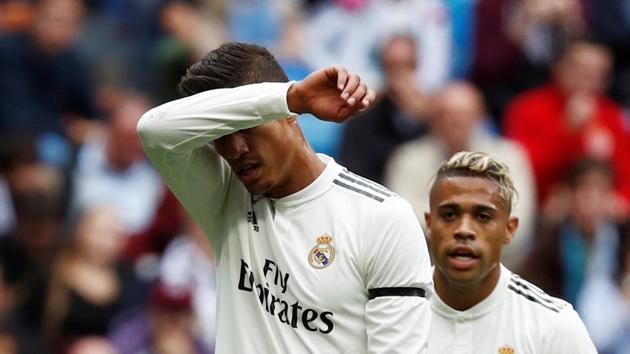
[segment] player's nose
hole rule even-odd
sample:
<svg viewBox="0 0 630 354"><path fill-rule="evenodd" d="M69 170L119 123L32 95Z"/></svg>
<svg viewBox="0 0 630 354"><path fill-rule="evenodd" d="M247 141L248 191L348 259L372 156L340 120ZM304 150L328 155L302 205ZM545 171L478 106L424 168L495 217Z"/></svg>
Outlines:
<svg viewBox="0 0 630 354"><path fill-rule="evenodd" d="M474 229L474 221L471 216L465 215L460 218L458 223L454 231L454 236L456 239L469 240L467 239L474 240L476 236Z"/></svg>
<svg viewBox="0 0 630 354"><path fill-rule="evenodd" d="M215 141L215 147L220 155L229 160L235 160L239 158L250 151L247 143L244 137L237 132L225 136L220 138Z"/></svg>

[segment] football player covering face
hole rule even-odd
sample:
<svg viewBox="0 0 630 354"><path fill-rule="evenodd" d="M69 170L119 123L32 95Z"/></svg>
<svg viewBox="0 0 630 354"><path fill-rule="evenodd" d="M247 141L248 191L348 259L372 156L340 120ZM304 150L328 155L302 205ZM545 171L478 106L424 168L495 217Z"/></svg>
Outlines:
<svg viewBox="0 0 630 354"><path fill-rule="evenodd" d="M435 290L441 299L452 308L462 311L470 308L485 299L493 290L498 282L500 271L499 265L502 247L510 243L518 224L518 218L510 216L511 204L502 195L498 184L490 178L481 176L438 176L431 191L430 198L430 212L424 214L428 230L429 245L435 265L434 278Z"/></svg>

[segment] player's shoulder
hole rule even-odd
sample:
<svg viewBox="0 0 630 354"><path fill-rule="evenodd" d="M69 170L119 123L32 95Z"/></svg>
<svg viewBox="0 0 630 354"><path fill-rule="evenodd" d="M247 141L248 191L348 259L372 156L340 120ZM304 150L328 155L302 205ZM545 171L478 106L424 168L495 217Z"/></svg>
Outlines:
<svg viewBox="0 0 630 354"><path fill-rule="evenodd" d="M343 168L339 172L332 181L335 192L345 195L350 198L356 203L361 203L374 206L383 205L388 205L395 202L400 198L398 195L382 185Z"/></svg>
<svg viewBox="0 0 630 354"><path fill-rule="evenodd" d="M511 296L521 307L525 308L530 315L554 321L559 321L569 313L574 312L572 305L566 301L548 294L538 287L514 273L510 273L508 285L508 292Z"/></svg>

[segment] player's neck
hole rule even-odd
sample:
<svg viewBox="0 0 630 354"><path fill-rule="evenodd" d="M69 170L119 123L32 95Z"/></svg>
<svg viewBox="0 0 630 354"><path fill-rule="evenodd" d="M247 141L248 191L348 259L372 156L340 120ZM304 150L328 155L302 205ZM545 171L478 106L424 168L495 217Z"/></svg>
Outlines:
<svg viewBox="0 0 630 354"><path fill-rule="evenodd" d="M277 187L269 191L266 196L274 198L281 198L295 193L307 187L317 179L325 169L326 165L305 142L292 156L292 161L290 165L290 173L287 174L286 180Z"/></svg>
<svg viewBox="0 0 630 354"><path fill-rule="evenodd" d="M498 282L500 274L500 267L498 264L490 273L479 282L460 284L450 281L436 268L434 275L435 290L440 299L451 308L460 311L464 311L469 309L481 302L489 296L495 288Z"/></svg>

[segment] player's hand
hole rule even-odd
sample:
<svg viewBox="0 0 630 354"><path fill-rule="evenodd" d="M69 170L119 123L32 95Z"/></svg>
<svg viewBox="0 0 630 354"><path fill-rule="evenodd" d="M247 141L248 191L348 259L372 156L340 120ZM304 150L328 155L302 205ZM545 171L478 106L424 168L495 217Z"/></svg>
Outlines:
<svg viewBox="0 0 630 354"><path fill-rule="evenodd" d="M341 122L347 120L359 111L368 108L374 101L376 96L374 91L367 88L358 75L350 73L345 69L337 66L332 66L314 72L301 81L294 83L290 88L287 94L287 100L290 111L297 113L310 113L323 120Z"/></svg>

